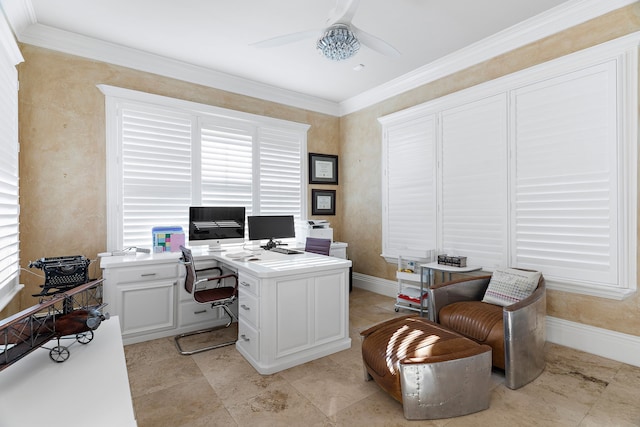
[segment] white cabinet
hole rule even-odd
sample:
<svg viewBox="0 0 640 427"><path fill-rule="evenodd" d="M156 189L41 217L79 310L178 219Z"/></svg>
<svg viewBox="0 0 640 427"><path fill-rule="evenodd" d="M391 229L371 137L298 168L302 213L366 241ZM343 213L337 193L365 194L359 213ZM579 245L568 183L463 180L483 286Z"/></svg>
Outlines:
<svg viewBox="0 0 640 427"><path fill-rule="evenodd" d="M193 251L198 268L221 266L224 272L233 271L238 273L238 300L230 308L238 313L238 337L236 348L260 374L270 374L352 347L349 332L349 270L352 264L348 260L308 253L292 255L264 252L251 261L240 260L225 253L200 253ZM178 261L180 254L165 253L102 258L104 301L109 304L108 312L120 317L123 342L127 344L165 337L224 324L229 320L221 310L194 303L183 287L184 267Z"/></svg>
<svg viewBox="0 0 640 427"><path fill-rule="evenodd" d="M129 344L178 334L209 327L225 324L229 319L220 309L196 303L184 288L184 267L178 261L179 253L102 258L101 265L105 281L103 286L104 300L108 305L107 310L110 314L119 316L123 342ZM203 262L203 266L217 265L216 261L207 260Z"/></svg>
<svg viewBox="0 0 640 427"><path fill-rule="evenodd" d="M351 347L348 329L348 269L338 269L323 272L323 274L298 274L281 277L259 278L241 272L239 276L240 281L239 304L239 336L237 348L261 374L270 374L314 359L321 356Z"/></svg>
<svg viewBox="0 0 640 427"><path fill-rule="evenodd" d="M128 265L115 268L104 268L103 275L105 281L103 286L104 300L108 305L107 311L111 314L119 316L123 340L126 344L130 340L141 341L146 338L134 340L148 335L176 329L176 301L178 277L178 265L175 260L171 262L155 263L140 265Z"/></svg>
<svg viewBox="0 0 640 427"><path fill-rule="evenodd" d="M239 325L237 347L242 349L252 360L260 360L259 330L260 326L260 317L259 312L260 308L259 301L259 289L260 280L244 273L239 273L238 309Z"/></svg>

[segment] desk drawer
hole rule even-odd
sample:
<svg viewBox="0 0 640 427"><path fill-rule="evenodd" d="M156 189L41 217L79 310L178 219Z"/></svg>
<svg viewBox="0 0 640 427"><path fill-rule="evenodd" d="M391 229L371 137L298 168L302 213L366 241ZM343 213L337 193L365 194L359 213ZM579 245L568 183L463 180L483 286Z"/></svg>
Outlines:
<svg viewBox="0 0 640 427"><path fill-rule="evenodd" d="M259 328L259 322L258 324L259 314L259 309L258 300L254 297L248 293L241 290L240 289L238 303L239 301L238 310L239 319L240 318L248 323L255 328Z"/></svg>
<svg viewBox="0 0 640 427"><path fill-rule="evenodd" d="M239 289L259 297L259 279L255 278L255 277L240 273L238 277L239 283Z"/></svg>
<svg viewBox="0 0 640 427"><path fill-rule="evenodd" d="M186 326L201 323L206 323L208 327L214 326L214 321L220 318L222 308L213 308L208 304L199 304L192 300L180 303L179 322L179 326Z"/></svg>
<svg viewBox="0 0 640 427"><path fill-rule="evenodd" d="M253 359L257 361L260 360L259 349L259 337L257 331L253 328L244 322L240 321L238 327L238 338L237 345L241 346Z"/></svg>
<svg viewBox="0 0 640 427"><path fill-rule="evenodd" d="M132 267L113 269L113 273L115 278L114 283L119 283L117 284L132 282L147 281L169 279L177 279L178 275L177 269L178 267L176 263L165 263L161 264L156 264L137 267Z"/></svg>

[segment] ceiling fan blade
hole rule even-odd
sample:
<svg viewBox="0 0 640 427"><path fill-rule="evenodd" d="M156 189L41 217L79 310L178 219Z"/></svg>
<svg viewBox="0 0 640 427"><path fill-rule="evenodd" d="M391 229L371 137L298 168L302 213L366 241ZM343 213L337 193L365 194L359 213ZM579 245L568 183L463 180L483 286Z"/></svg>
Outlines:
<svg viewBox="0 0 640 427"><path fill-rule="evenodd" d="M375 51L384 55L393 57L397 57L401 55L400 51L399 51L388 43L383 40L352 25L351 24L351 29L354 33L357 39L364 45Z"/></svg>
<svg viewBox="0 0 640 427"><path fill-rule="evenodd" d="M315 29L317 30L309 30L278 36L258 42L250 43L250 46L261 48L268 48L280 46L287 44L293 43L299 41L310 38L316 38L320 34L321 30Z"/></svg>
<svg viewBox="0 0 640 427"><path fill-rule="evenodd" d="M360 0L336 0L336 7L330 11L326 24L328 26L338 23L350 24L351 21L359 5Z"/></svg>

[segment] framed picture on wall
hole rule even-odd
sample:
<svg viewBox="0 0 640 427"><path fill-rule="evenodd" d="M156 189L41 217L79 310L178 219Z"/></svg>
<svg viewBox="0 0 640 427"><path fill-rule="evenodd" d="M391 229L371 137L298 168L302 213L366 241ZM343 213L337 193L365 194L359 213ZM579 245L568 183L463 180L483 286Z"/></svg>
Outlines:
<svg viewBox="0 0 640 427"><path fill-rule="evenodd" d="M326 190L312 189L312 215L335 215L335 204L336 190Z"/></svg>
<svg viewBox="0 0 640 427"><path fill-rule="evenodd" d="M338 155L332 155L313 153L309 153L309 184L338 184Z"/></svg>

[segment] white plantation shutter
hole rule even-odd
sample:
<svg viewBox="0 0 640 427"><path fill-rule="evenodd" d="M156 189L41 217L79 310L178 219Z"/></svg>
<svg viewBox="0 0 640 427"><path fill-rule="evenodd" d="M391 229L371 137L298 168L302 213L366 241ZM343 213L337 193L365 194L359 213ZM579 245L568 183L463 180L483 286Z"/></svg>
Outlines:
<svg viewBox="0 0 640 427"><path fill-rule="evenodd" d="M121 111L122 125L122 166L123 194L122 201L123 247L136 246L147 246L151 243L151 227L179 225L186 229L188 221L188 211L185 207L191 204L191 156L192 118L188 115L165 110L136 105L123 106Z"/></svg>
<svg viewBox="0 0 640 427"><path fill-rule="evenodd" d="M587 69L517 90L513 96L515 108L515 140L516 156L514 196L515 217L513 234L514 248L513 260L518 266L538 269L553 277L594 282L612 286L618 282L617 269L618 246L617 211L618 202L617 159L618 146L616 116L616 62L610 61Z"/></svg>
<svg viewBox="0 0 640 427"><path fill-rule="evenodd" d="M151 229L155 226L181 226L188 231L188 206L245 206L247 215L292 214L298 219L306 214L305 165L307 125L248 114L100 84L99 88L106 94L107 162L107 226L108 232L107 249L111 251L131 246L151 246Z"/></svg>
<svg viewBox="0 0 640 427"><path fill-rule="evenodd" d="M0 37L4 43L0 43L0 153L0 218L0 310L8 304L19 288L19 205L18 190L19 186L18 167L18 154L19 150L18 133L18 77L15 65L23 61L5 19L0 15Z"/></svg>
<svg viewBox="0 0 640 427"><path fill-rule="evenodd" d="M595 47L383 117L383 164L390 168L383 177L383 248L386 254L424 232L430 220L437 224L436 247L438 251L467 256L467 263L492 271L499 267L518 267L541 271L550 289L618 299L632 295L637 288L638 35L633 35ZM407 195L421 192L420 188L405 192L411 185L422 188L438 213L436 219L429 219L422 213L415 219ZM414 149L405 147L399 142L411 142L411 147L435 146L436 158L422 157L422 167L405 160ZM434 120L424 111L438 116L439 122L435 140L428 134L421 135L417 130L430 125ZM431 171L438 169L436 192L432 195ZM418 148L413 154L417 159L421 155Z"/></svg>
<svg viewBox="0 0 640 427"><path fill-rule="evenodd" d="M247 215L252 213L253 183L253 151L255 128L244 123L235 122L230 120L208 120L203 122L201 133L201 205L206 206L245 206Z"/></svg>
<svg viewBox="0 0 640 427"><path fill-rule="evenodd" d="M426 250L436 249L435 157L436 123L434 114L410 119L397 124L390 122L385 123L385 130L383 134L383 164L385 185L383 185L383 209L387 211L383 217L383 256L388 257L396 257L401 254L405 255L424 256Z"/></svg>
<svg viewBox="0 0 640 427"><path fill-rule="evenodd" d="M263 127L259 133L259 154L257 155L259 171L259 192L258 196L260 215L293 215L296 220L302 219L302 188L303 164L301 160L303 156L300 133L292 130Z"/></svg>
<svg viewBox="0 0 640 427"><path fill-rule="evenodd" d="M466 256L468 265L478 265L490 269L506 265L507 259L507 158L506 95L502 94L442 112L442 153L441 232L442 251L449 254Z"/></svg>

